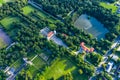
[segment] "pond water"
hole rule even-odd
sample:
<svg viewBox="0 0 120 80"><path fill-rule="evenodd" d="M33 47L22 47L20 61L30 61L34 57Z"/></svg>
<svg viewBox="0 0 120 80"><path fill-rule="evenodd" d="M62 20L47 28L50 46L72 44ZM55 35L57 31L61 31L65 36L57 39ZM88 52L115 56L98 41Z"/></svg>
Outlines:
<svg viewBox="0 0 120 80"><path fill-rule="evenodd" d="M98 39L104 38L106 33L110 32L105 28L103 24L98 21L98 20L93 17L89 16L85 14L82 14L75 22L74 24L76 28L77 27L79 29L83 29L84 31L89 33L93 35L93 37L96 37Z"/></svg>
<svg viewBox="0 0 120 80"><path fill-rule="evenodd" d="M1 39L0 44L0 48L2 48L5 44L6 46L9 45L11 42L11 40L9 36L1 29L0 30L0 41ZM4 45L3 46L3 44L4 44Z"/></svg>

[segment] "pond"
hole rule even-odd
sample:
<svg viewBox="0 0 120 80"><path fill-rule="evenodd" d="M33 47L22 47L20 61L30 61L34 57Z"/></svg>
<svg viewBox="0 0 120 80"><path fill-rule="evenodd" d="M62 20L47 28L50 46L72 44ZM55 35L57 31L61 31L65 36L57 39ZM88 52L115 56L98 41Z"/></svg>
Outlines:
<svg viewBox="0 0 120 80"><path fill-rule="evenodd" d="M93 17L87 15L87 14L83 14L75 21L74 26L78 28L78 29L82 29L86 32L92 34L93 36L94 37L98 39L104 38L106 33L110 32L105 28L103 24L98 21L98 20Z"/></svg>
<svg viewBox="0 0 120 80"><path fill-rule="evenodd" d="M11 42L11 40L9 36L0 28L0 49L5 47L8 46Z"/></svg>

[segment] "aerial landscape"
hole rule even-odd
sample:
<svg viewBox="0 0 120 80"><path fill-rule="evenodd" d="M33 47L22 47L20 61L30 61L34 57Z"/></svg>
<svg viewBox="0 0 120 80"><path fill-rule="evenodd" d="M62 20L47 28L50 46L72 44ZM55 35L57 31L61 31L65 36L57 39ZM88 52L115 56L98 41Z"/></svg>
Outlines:
<svg viewBox="0 0 120 80"><path fill-rule="evenodd" d="M0 80L120 80L120 0L0 0Z"/></svg>

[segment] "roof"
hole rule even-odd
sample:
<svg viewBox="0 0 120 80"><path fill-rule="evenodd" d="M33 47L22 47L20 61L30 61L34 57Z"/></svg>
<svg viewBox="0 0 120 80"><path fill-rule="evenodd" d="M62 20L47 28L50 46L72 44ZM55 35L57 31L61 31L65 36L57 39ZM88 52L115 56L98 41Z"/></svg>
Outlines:
<svg viewBox="0 0 120 80"><path fill-rule="evenodd" d="M48 33L47 36L48 37L50 37L55 33L52 31Z"/></svg>
<svg viewBox="0 0 120 80"><path fill-rule="evenodd" d="M116 55L113 55L112 58L112 59L116 61L120 58Z"/></svg>
<svg viewBox="0 0 120 80"><path fill-rule="evenodd" d="M118 51L120 51L120 45L117 50Z"/></svg>
<svg viewBox="0 0 120 80"><path fill-rule="evenodd" d="M52 31L47 34L48 39L50 39L54 34L54 32Z"/></svg>
<svg viewBox="0 0 120 80"><path fill-rule="evenodd" d="M84 51L89 52L93 52L94 50L94 48L89 48L84 45L86 43L82 42L81 41L80 45Z"/></svg>
<svg viewBox="0 0 120 80"><path fill-rule="evenodd" d="M109 62L106 69L107 72L110 72L112 68L113 64L113 62Z"/></svg>

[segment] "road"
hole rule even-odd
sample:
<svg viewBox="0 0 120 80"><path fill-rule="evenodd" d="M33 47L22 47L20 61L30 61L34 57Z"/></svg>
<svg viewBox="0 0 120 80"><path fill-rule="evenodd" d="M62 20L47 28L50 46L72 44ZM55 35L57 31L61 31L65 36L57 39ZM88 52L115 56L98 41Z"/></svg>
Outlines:
<svg viewBox="0 0 120 80"><path fill-rule="evenodd" d="M120 36L118 36L115 40L113 44L110 49L109 49L103 57L107 58L108 60L108 55L109 57L112 53L112 50L117 47L120 43ZM97 74L98 74L103 71L102 64L106 63L107 60L103 61L105 60L103 60L98 67L96 67L95 71L94 76L90 77L89 80L96 80L94 78L96 73Z"/></svg>
<svg viewBox="0 0 120 80"><path fill-rule="evenodd" d="M13 75L9 76L6 80L14 80L14 79L19 72L28 64L26 63L24 63L20 68L15 71Z"/></svg>
<svg viewBox="0 0 120 80"><path fill-rule="evenodd" d="M120 36L118 36L117 39L116 38L112 46L111 45L111 50L110 48L104 56L105 57L107 57L112 54L112 50L117 47L120 43Z"/></svg>
<svg viewBox="0 0 120 80"><path fill-rule="evenodd" d="M19 67L21 68L19 68L15 71L13 75L9 76L6 80L14 80L17 75L22 69L26 67L27 63L25 62ZM36 55L29 61L33 61L38 55Z"/></svg>

